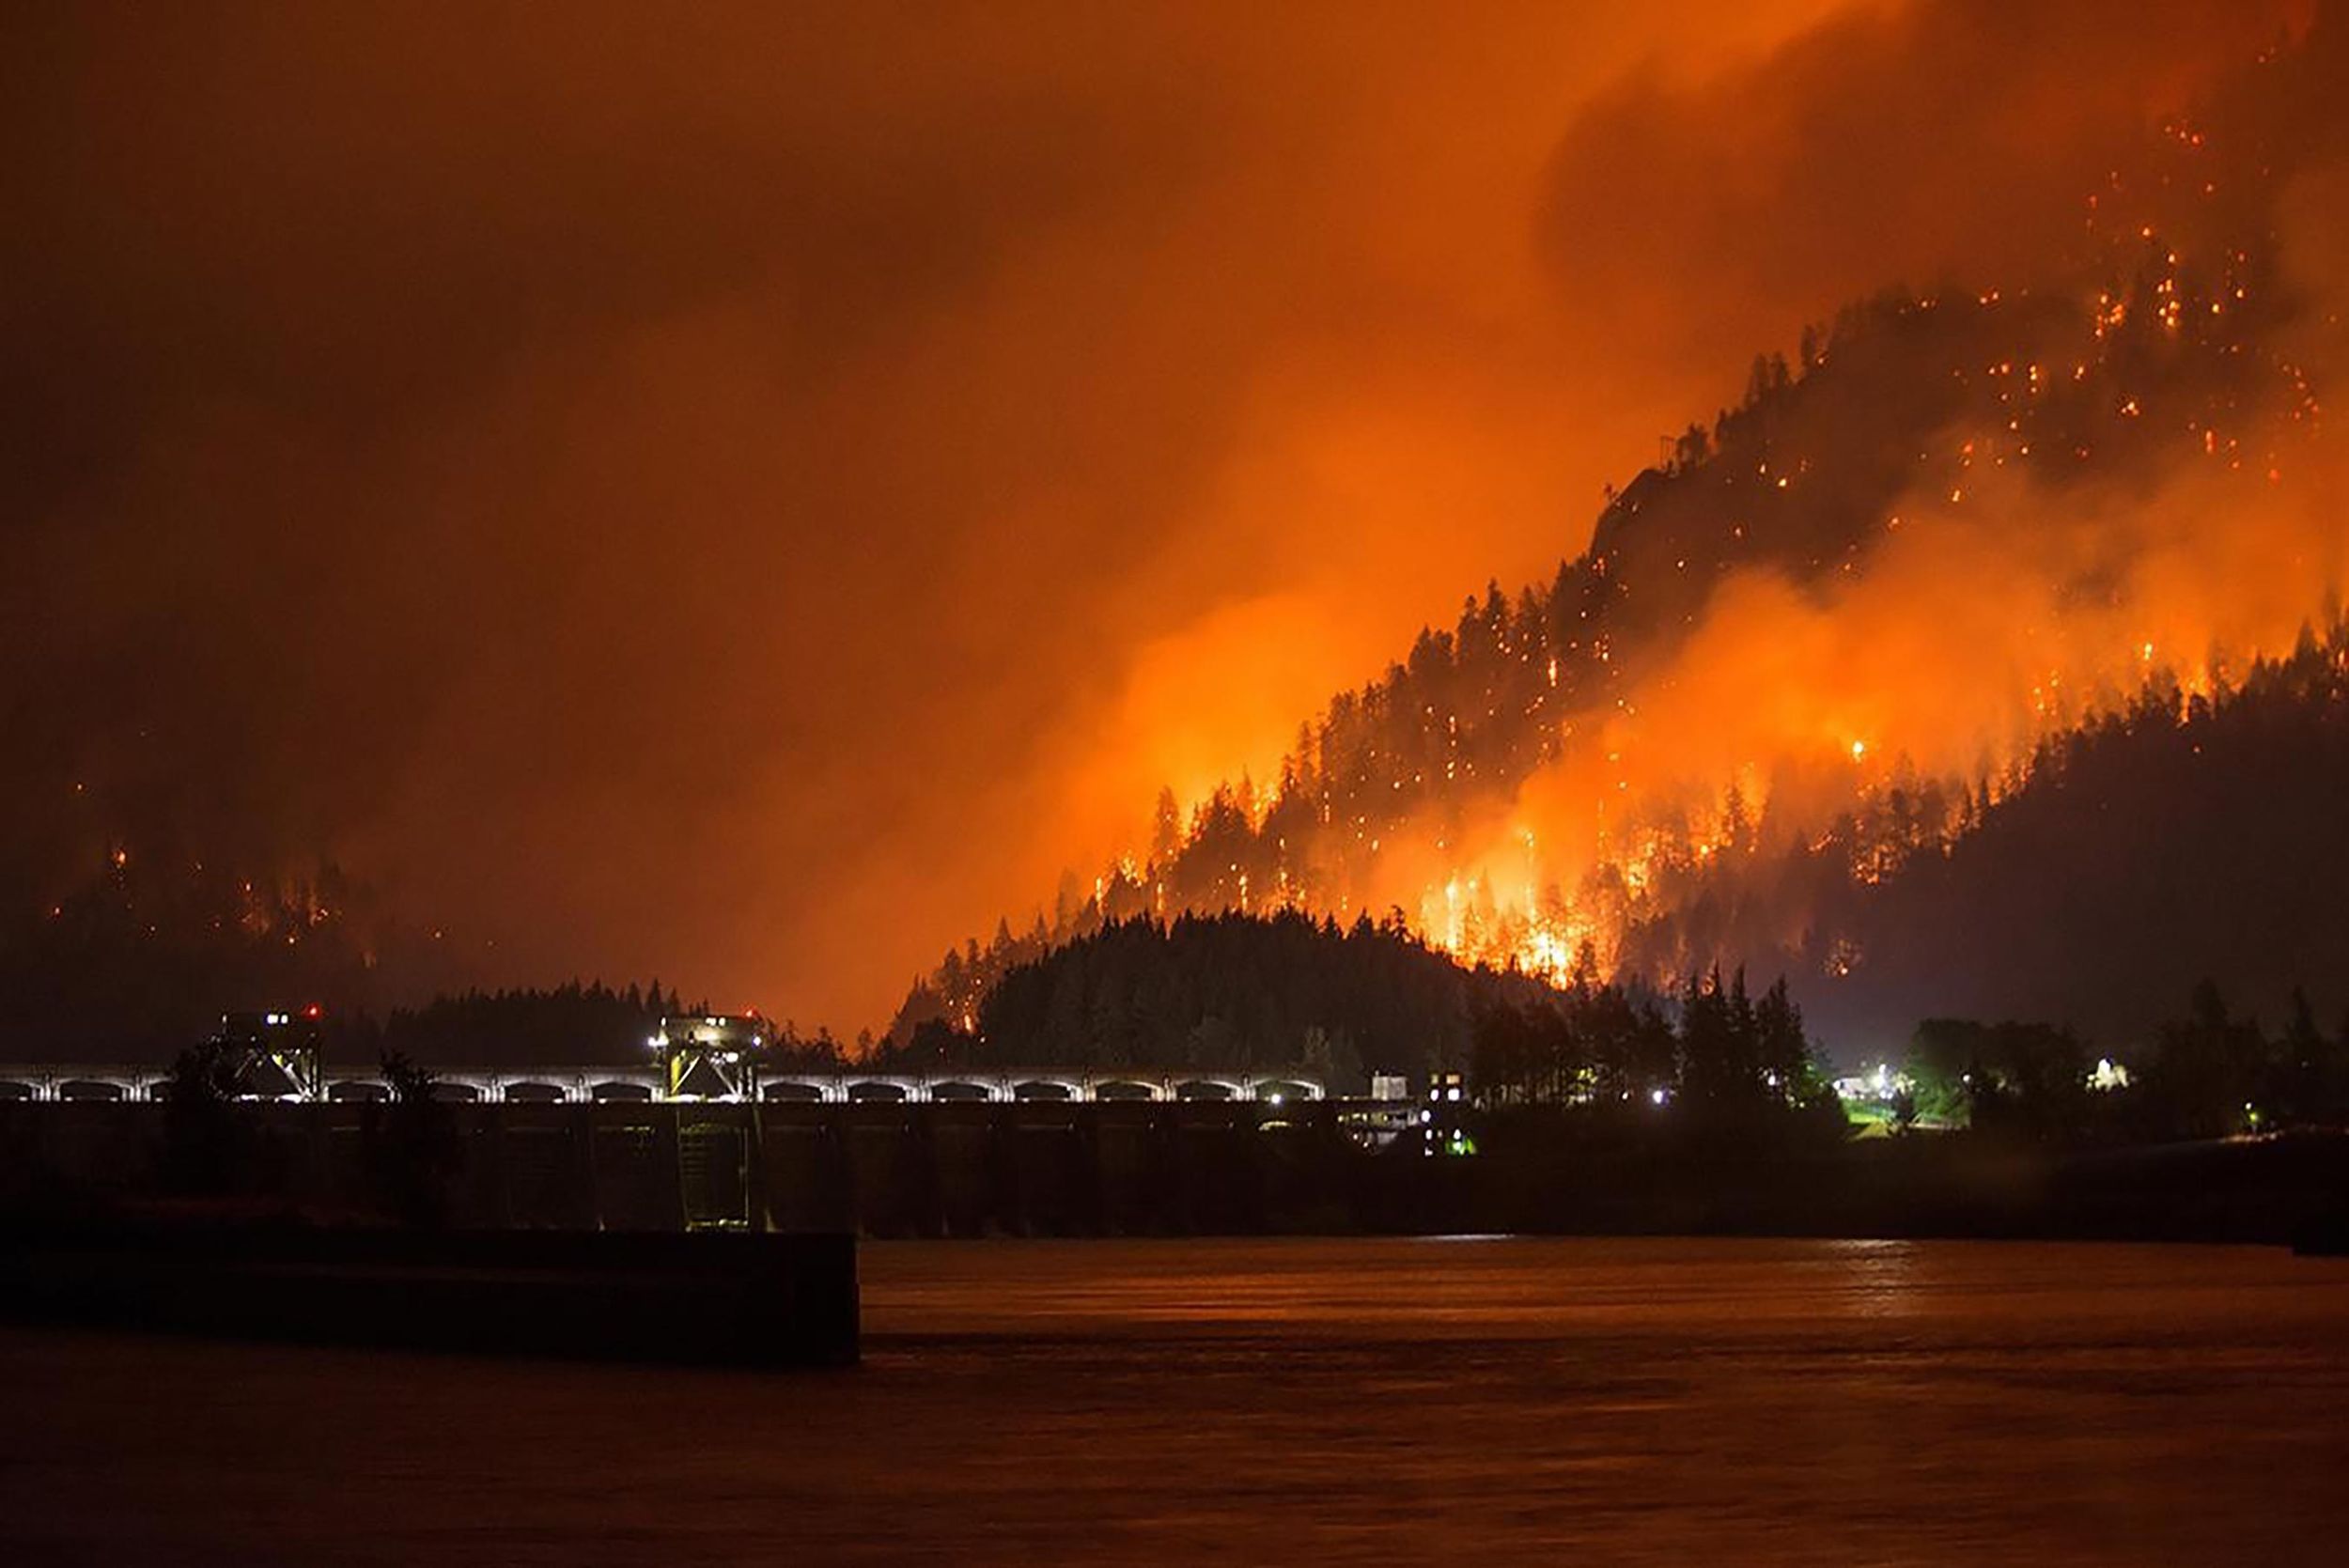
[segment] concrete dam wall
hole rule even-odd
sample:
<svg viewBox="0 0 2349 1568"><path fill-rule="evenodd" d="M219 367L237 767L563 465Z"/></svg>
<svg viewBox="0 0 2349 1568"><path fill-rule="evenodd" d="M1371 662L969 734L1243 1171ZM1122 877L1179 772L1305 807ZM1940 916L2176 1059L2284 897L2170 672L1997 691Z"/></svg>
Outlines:
<svg viewBox="0 0 2349 1568"><path fill-rule="evenodd" d="M1117 1103L498 1103L446 1106L450 1145L433 1175L447 1224L476 1228L661 1231L707 1228L862 1233L869 1235L1179 1234L1351 1228L1375 1160L1348 1133L1340 1103L1194 1102ZM0 1102L0 1206L24 1209L145 1195L171 1185L164 1106L142 1102ZM239 1105L241 1191L325 1214L362 1213L380 1203L385 1110L376 1103Z"/></svg>

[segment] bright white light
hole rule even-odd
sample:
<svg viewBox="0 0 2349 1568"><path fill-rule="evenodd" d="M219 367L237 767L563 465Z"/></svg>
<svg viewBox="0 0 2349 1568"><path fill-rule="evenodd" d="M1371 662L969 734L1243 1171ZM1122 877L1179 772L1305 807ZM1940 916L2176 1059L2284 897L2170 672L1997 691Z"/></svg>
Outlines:
<svg viewBox="0 0 2349 1568"><path fill-rule="evenodd" d="M1462 1091L1456 1087L1453 1087L1448 1092L1448 1098L1453 1101L1457 1101L1461 1098Z"/></svg>
<svg viewBox="0 0 2349 1568"><path fill-rule="evenodd" d="M1661 1106L1666 1103L1668 1096L1666 1089L1659 1087L1652 1090L1650 1097L1651 1103L1657 1106Z"/></svg>
<svg viewBox="0 0 2349 1568"><path fill-rule="evenodd" d="M1269 1103L1277 1107L1283 1103L1283 1095L1276 1093L1269 1095Z"/></svg>

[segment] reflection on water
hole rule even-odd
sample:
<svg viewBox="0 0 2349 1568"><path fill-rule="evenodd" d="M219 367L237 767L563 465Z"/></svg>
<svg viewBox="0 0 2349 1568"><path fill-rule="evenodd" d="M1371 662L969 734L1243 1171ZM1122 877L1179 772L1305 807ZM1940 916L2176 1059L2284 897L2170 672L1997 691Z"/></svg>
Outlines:
<svg viewBox="0 0 2349 1568"><path fill-rule="evenodd" d="M2254 1250L1881 1242L1473 1240L882 1244L864 1251L868 1365L853 1373L778 1376L474 1361L11 1331L0 1336L0 1558L11 1561L1160 1561L1542 1560L2150 1562L2337 1561L2349 1505L2349 1265Z"/></svg>

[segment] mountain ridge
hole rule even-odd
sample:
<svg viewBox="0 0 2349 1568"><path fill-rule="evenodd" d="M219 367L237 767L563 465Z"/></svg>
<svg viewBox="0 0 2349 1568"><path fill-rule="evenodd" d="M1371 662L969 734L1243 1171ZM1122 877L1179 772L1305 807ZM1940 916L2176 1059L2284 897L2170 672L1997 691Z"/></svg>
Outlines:
<svg viewBox="0 0 2349 1568"><path fill-rule="evenodd" d="M1734 850L1771 858L1840 845L1852 886L1895 879L1920 844L1945 849L2027 783L2046 743L2139 706L2164 683L2205 702L2338 611L2314 562L2291 613L2263 611L2248 645L2228 635L2254 623L2247 613L2168 605L2229 532L2273 531L2274 495L2326 463L2308 345L2336 346L2339 317L2290 278L2277 216L2295 178L2338 153L2347 129L2323 86L2343 55L2341 25L2329 11L2296 46L2257 61L2198 113L2147 128L2137 161L2083 199L2083 230L2053 252L2042 277L1971 288L1889 289L1803 333L1796 356L1758 355L1742 401L1668 441L1660 459L1610 496L1586 549L1545 584L1470 598L1454 627L1425 629L1378 679L1339 694L1306 725L1268 786L1229 782L1190 811L1162 793L1152 845L1096 876L1088 895L985 946L970 941L916 982L889 1031L899 1041L929 1017L970 1029L994 979L1071 936L1137 914L1296 908L1340 917L1397 909L1430 940L1464 957L1557 974L1594 939L1610 969L1672 970L1797 954L1814 994L1850 967L1815 913L1828 899L1814 879L1765 951L1705 951L1699 920L1659 903L1675 867ZM1971 625L1986 674L1938 733L1906 713L1899 681L1789 665L1803 680L1757 680L1749 706L1763 709L1791 691L1814 707L1768 731L1737 715L1714 753L1696 742L1755 650L1846 619L1875 582L1906 572L1939 596L1964 582L1949 563L2045 580L2015 603L2011 639L1985 580ZM1759 603L1766 634L1738 643L1726 629ZM2321 520L2293 537L2329 543L2338 525Z"/></svg>

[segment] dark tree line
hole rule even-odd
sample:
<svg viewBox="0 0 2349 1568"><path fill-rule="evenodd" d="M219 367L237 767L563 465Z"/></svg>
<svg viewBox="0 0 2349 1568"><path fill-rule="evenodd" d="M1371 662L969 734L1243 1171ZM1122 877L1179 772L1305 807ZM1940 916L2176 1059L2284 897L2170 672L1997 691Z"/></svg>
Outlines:
<svg viewBox="0 0 2349 1568"><path fill-rule="evenodd" d="M1576 1109L1604 1114L1647 1115L1669 1108L1709 1122L1756 1121L1791 1113L1810 1114L1824 1127L1841 1130L1843 1113L1782 976L1755 1000L1740 970L1725 980L1718 970L1691 978L1672 1001L1598 979L1587 952L1565 986L1519 1004L1488 1009L1477 1019L1472 1080L1477 1099L1489 1108Z"/></svg>
<svg viewBox="0 0 2349 1568"><path fill-rule="evenodd" d="M439 997L416 1009L395 1009L380 1026L366 1017L345 1022L334 1033L336 1054L361 1059L389 1051L428 1065L528 1066L548 1064L641 1065L649 1061L648 1043L663 1018L711 1013L708 999L691 1001L657 979L641 987L633 983L619 988L575 981L555 987L470 991ZM845 1044L824 1028L804 1035L788 1020L770 1023L771 1052L778 1063L817 1072L834 1070L875 1048L869 1034Z"/></svg>
<svg viewBox="0 0 2349 1568"><path fill-rule="evenodd" d="M2039 1023L1933 1019L1919 1026L1905 1068L1906 1104L1895 1103L1900 1119L1961 1123L1990 1136L2057 1144L2207 1139L2295 1129L2349 1127L2349 1018L2330 1034L2320 1027L2304 993L2295 990L2281 1029L2271 1033L2253 1016L2234 1014L2216 985L2206 980L2196 987L2186 1011L2159 1027L2147 1048L2119 1062L2098 1055L2077 1031Z"/></svg>
<svg viewBox="0 0 2349 1568"><path fill-rule="evenodd" d="M1339 1089L1359 1093L1369 1071L1423 1075L1437 1064L1466 1065L1477 1010L1535 995L1543 988L1526 977L1465 968L1414 937L1397 918L1375 924L1365 914L1349 926L1284 910L1264 918L1229 913L1159 921L1143 916L1112 922L1003 975L974 1009L975 1032L963 1032L934 1019L916 1029L905 1044L884 1048L885 1060L915 1066L1059 1066L1097 1070L1137 1066L1272 1073L1303 1070L1324 1075Z"/></svg>
<svg viewBox="0 0 2349 1568"><path fill-rule="evenodd" d="M927 1022L904 1046L884 1048L884 1059L911 1068L1065 1067L1099 1071L1127 1067L1320 1073L1340 1092L1361 1092L1371 1072L1405 1074L1418 1086L1437 1068L1467 1071L1479 1102L1498 1108L1673 1104L1691 1116L1748 1117L1806 1109L1841 1126L1842 1114L1782 978L1754 998L1742 972L1694 976L1675 998L1600 980L1587 950L1563 988L1517 973L1465 966L1419 939L1397 919L1347 925L1285 911L1259 918L1234 913L1113 922L1006 974L981 1001L974 1033Z"/></svg>
<svg viewBox="0 0 2349 1568"><path fill-rule="evenodd" d="M2339 893L2349 857L2349 814L2340 810L2341 780L2349 776L2349 622L2307 634L2290 655L2217 670L2205 689L2189 693L2165 673L2085 723L2048 739L2011 772L1952 788L1900 782L1815 839L1658 873L1668 907L1633 924L1626 961L1651 972L1698 955L1735 954L1814 977L1802 990L1815 1022L1836 1041L1905 1033L1923 1011L1979 1017L2065 1017L2106 1041L2146 1038L2174 1006L2177 973L2217 975L2238 1001L2277 1018L2303 983L2320 1017L2349 1003L2334 956L2349 953L2349 905ZM1780 945L1789 926L1807 931L1799 945Z"/></svg>
<svg viewBox="0 0 2349 1568"><path fill-rule="evenodd" d="M465 1065L495 1068L552 1064L638 1065L649 1061L647 1042L663 1017L708 1010L706 1001L688 1007L679 994L656 979L645 987L632 983L621 988L575 981L549 988L474 989L436 998L419 1007L394 1009L379 1023L367 1015L339 1021L331 1032L331 1052L338 1059L365 1060L389 1053L429 1066Z"/></svg>

